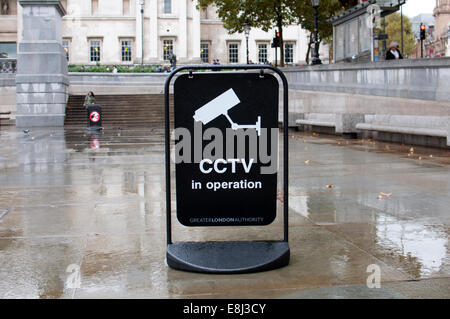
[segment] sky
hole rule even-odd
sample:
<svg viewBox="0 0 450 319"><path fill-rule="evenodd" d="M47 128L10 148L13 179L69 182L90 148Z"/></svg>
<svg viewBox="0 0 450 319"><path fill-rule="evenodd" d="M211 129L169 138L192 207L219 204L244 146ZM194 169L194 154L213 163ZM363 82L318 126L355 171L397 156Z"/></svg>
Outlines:
<svg viewBox="0 0 450 319"><path fill-rule="evenodd" d="M436 2L435 0L406 0L406 4L403 7L403 14L411 18L417 16L418 14L425 13L432 13L434 8L435 8Z"/></svg>

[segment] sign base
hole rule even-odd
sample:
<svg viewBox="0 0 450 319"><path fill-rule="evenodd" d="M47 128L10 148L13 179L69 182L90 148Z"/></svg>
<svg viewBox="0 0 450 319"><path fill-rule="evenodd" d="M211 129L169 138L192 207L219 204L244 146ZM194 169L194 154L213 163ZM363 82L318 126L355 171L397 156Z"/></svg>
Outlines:
<svg viewBox="0 0 450 319"><path fill-rule="evenodd" d="M167 245L167 262L169 267L180 270L202 273L227 274L249 273L267 271L283 267L289 265L290 255L289 243L281 241L241 241L237 242L180 242Z"/></svg>

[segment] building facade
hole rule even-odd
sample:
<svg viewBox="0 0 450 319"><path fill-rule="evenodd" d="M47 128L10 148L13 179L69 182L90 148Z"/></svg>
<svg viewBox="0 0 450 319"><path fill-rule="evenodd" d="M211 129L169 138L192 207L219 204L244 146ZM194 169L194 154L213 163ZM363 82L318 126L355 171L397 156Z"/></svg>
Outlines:
<svg viewBox="0 0 450 319"><path fill-rule="evenodd" d="M425 58L436 58L450 56L450 44L449 40L450 36L450 0L436 0L436 5L432 15L423 15L423 14L413 18L414 23L413 28L416 32L416 36L417 42L415 51L413 55L414 58L419 58L423 56ZM420 40L419 32L419 28L422 23L426 26L426 37L422 44Z"/></svg>
<svg viewBox="0 0 450 319"><path fill-rule="evenodd" d="M11 58L15 59L17 56L18 30L18 25L17 20L19 5L18 7L17 1L7 0L0 0L0 58Z"/></svg>
<svg viewBox="0 0 450 319"><path fill-rule="evenodd" d="M237 63L246 63L246 38L244 34L229 34L218 17L213 6L205 10L197 9L197 0L60 0L67 13L63 20L63 35L62 44L66 50L69 64L78 65L97 65L167 64L171 53L176 54L178 64L201 63L210 63L214 60L219 60L221 64ZM2 4L6 3L5 10L0 17L0 51L4 52L11 58L17 54L15 48L21 37L21 8L15 0L0 0ZM309 34L299 26L294 25L284 28L284 37L285 63L289 65L305 64ZM249 36L249 58L253 63L275 62L275 50L270 46L276 30L265 32L259 29L251 29ZM328 62L328 48L323 44L320 54L324 63ZM278 50L278 61L281 54Z"/></svg>
<svg viewBox="0 0 450 319"><path fill-rule="evenodd" d="M449 52L450 50L449 40L450 32L450 0L436 0L436 6L434 10L433 15L435 19L435 24L433 37L429 40L427 51L431 52L430 57L437 57L450 56Z"/></svg>

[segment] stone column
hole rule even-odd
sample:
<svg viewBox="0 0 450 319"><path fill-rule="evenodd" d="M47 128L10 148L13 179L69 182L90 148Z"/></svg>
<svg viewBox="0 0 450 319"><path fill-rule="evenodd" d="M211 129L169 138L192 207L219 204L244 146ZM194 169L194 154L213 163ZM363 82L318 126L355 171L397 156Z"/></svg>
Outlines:
<svg viewBox="0 0 450 319"><path fill-rule="evenodd" d="M68 89L69 85L67 60L65 52L62 46L62 18L66 13L59 0L18 0L23 9L23 33L19 46L16 81L17 97L17 104L16 127L48 126L64 126L65 110L68 97Z"/></svg>
<svg viewBox="0 0 450 319"><path fill-rule="evenodd" d="M187 61L187 7L186 0L179 0L179 28L177 46L178 48L176 49L177 59L178 59L182 62L183 61Z"/></svg>
<svg viewBox="0 0 450 319"><path fill-rule="evenodd" d="M150 17L150 57L152 62L155 63L159 62L159 57L158 44L159 40L158 29L158 1L156 0L148 0L146 1L150 1L150 13L149 11Z"/></svg>
<svg viewBox="0 0 450 319"><path fill-rule="evenodd" d="M201 33L201 28L200 11L197 7L197 0L193 0L192 3L193 9L192 7L193 17L192 24L193 28L191 36L192 54L193 54L192 58L192 62L195 63L199 63L201 62L200 55Z"/></svg>
<svg viewBox="0 0 450 319"><path fill-rule="evenodd" d="M136 37L135 41L136 45L136 52L135 57L136 55L136 62L141 63L143 58L142 55L142 45L143 47L142 38L142 26L141 9L140 0L135 0L136 4L136 23L135 27L136 31Z"/></svg>

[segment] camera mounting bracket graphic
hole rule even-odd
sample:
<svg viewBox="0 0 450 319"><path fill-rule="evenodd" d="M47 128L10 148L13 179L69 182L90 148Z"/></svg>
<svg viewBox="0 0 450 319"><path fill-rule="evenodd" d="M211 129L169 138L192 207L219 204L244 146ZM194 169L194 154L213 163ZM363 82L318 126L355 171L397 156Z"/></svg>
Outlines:
<svg viewBox="0 0 450 319"><path fill-rule="evenodd" d="M233 121L228 114L228 111L237 105L241 102L235 92L231 87L230 89L226 91L217 97L200 108L196 110L196 111L193 117L195 121L199 121L206 125L211 121L222 115L224 115L230 123L233 130L252 128L256 129L259 137L261 134L261 116L259 116L255 125L241 125L233 122Z"/></svg>

